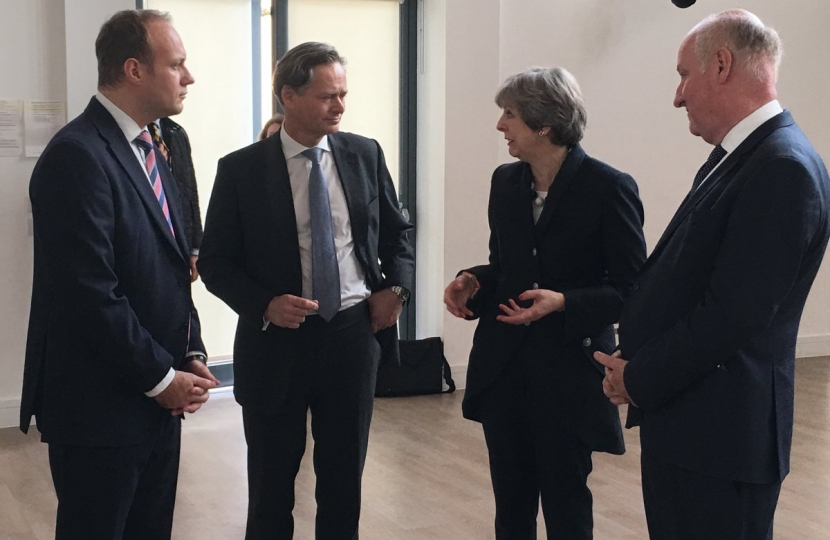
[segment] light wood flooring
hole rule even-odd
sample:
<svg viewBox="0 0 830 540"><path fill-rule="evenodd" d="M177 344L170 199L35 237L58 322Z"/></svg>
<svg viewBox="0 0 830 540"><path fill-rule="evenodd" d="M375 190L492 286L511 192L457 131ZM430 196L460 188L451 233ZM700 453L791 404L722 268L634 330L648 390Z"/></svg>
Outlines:
<svg viewBox="0 0 830 540"><path fill-rule="evenodd" d="M493 507L488 473L486 449L479 424L464 420L460 415L461 392L452 395L377 399L365 475L361 535L361 540L491 540ZM244 536L246 505L245 447L241 424L241 412L229 392L213 395L208 405L184 423L182 460L174 534L175 540L241 540ZM796 408L792 472L784 483L776 517L775 540L825 540L830 538L830 358L798 360L796 374ZM48 468L45 445L39 443L36 433L25 436L15 429L0 430L0 540L52 540L56 504ZM595 539L600 540L639 540L647 538L639 483L639 448L636 430L626 432L627 454L621 457L595 453L595 467L590 482L595 501ZM310 460L306 459L297 481L296 540L313 540L313 490L314 480ZM540 518L540 539L545 538Z"/></svg>

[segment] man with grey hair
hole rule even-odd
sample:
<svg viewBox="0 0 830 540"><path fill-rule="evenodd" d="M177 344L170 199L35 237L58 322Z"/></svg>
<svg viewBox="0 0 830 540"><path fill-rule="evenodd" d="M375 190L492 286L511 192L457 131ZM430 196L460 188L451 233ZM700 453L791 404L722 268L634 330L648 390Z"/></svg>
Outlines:
<svg viewBox="0 0 830 540"><path fill-rule="evenodd" d="M317 506L316 535L317 540L357 540L362 472L365 460L380 347L373 332L384 331L396 340L396 322L414 280L414 258L407 235L411 227L399 210L395 189L377 141L338 130L347 91L344 60L332 46L320 43L304 43L288 51L277 64L273 88L286 116L279 133L220 159L209 207L198 266L206 287L239 314L234 353L235 397L241 405L248 450L249 507L246 540L287 540L293 537L294 482L305 450L307 415L311 410Z"/></svg>
<svg viewBox="0 0 830 540"><path fill-rule="evenodd" d="M776 77L782 49L776 32L747 11L731 10L708 17L693 29L680 46L677 69L681 78L673 104L686 109L691 132L716 148L694 179L692 188L649 257L620 319L620 351L613 356L594 354L606 367L605 392L615 404L630 403L627 426L640 425L643 492L651 540L772 539L774 513L782 481L788 473L793 426L794 363L797 333L804 304L823 257L830 232L828 205L830 179L822 160L792 118L777 102Z"/></svg>

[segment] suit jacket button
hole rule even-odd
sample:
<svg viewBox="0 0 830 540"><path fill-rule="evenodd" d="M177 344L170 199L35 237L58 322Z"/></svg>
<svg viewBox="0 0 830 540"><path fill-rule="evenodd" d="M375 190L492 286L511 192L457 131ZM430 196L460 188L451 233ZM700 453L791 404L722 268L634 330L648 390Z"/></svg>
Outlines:
<svg viewBox="0 0 830 540"><path fill-rule="evenodd" d="M532 250L532 256L534 256L534 258L537 254L537 249L534 247Z"/></svg>
<svg viewBox="0 0 830 540"><path fill-rule="evenodd" d="M631 290L635 292L639 290L639 283L634 283L631 288Z"/></svg>
<svg viewBox="0 0 830 540"><path fill-rule="evenodd" d="M592 345L592 341L591 338L587 337L583 339L582 342L583 347L589 347Z"/></svg>

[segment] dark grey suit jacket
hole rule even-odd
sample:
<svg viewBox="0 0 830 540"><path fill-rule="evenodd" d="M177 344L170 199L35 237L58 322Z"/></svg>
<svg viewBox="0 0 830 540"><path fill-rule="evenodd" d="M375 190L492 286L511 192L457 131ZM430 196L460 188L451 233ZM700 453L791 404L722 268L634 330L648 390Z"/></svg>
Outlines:
<svg viewBox="0 0 830 540"><path fill-rule="evenodd" d="M765 122L728 156L697 191L683 202L645 265L620 319L620 343L623 357L631 361L625 371L625 384L637 407L629 408L629 425L639 424L643 451L700 474L753 483L767 483L783 479L788 472L793 423L794 361L797 333L804 304L824 254L830 231L828 216L829 178L823 162L787 111Z"/></svg>
<svg viewBox="0 0 830 540"><path fill-rule="evenodd" d="M271 325L262 332L263 316L270 301L276 296L286 294L302 296L302 278L298 236L290 180L279 136L275 135L230 154L219 161L216 179L207 214L198 267L207 289L221 299L239 315L234 348L234 378L236 399L241 405L265 412L276 411L286 390L291 366L300 356L297 331ZM372 292L397 284L411 290L414 277L414 256L407 234L412 227L401 215L395 190L380 147L374 140L348 133L335 133L328 138L347 202L356 254Z"/></svg>

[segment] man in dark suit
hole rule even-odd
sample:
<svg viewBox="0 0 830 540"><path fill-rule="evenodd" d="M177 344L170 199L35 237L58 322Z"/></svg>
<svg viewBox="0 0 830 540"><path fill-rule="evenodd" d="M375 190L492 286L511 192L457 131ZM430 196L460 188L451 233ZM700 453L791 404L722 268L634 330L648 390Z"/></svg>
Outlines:
<svg viewBox="0 0 830 540"><path fill-rule="evenodd" d="M705 18L684 40L677 59L681 81L673 104L687 110L691 132L716 147L646 263L620 320L620 351L618 357L595 354L607 368L605 391L615 404L630 403L628 425L640 425L643 487L649 532L652 539L771 539L774 513L782 481L788 472L793 425L794 359L799 319L828 242L828 195L830 180L823 162L786 110L777 103L775 84L781 49L777 33L744 10L731 10Z"/></svg>
<svg viewBox="0 0 830 540"><path fill-rule="evenodd" d="M56 534L57 540L165 540L170 538L179 458L181 413L197 411L216 382L205 365L206 358L190 293L189 267L176 186L144 127L153 119L182 112L182 101L193 79L185 66L185 50L167 15L153 11L127 11L117 13L102 26L96 44L99 74L98 92L83 113L54 136L35 167L30 186L34 228L34 276L21 411L21 429L26 432L34 414L44 442L48 443L50 464L58 502Z"/></svg>
<svg viewBox="0 0 830 540"><path fill-rule="evenodd" d="M249 508L246 540L293 538L294 481L305 449L307 413L311 410L317 504L316 536L317 540L345 540L358 538L361 478L366 452L380 348L372 332L392 331L413 280L414 260L407 234L411 227L400 213L395 190L377 141L338 131L347 89L344 61L331 45L307 42L289 51L277 64L273 89L285 109L285 121L279 133L220 159L208 212L198 265L205 286L239 314L234 350L235 395L242 408L248 451Z"/></svg>

